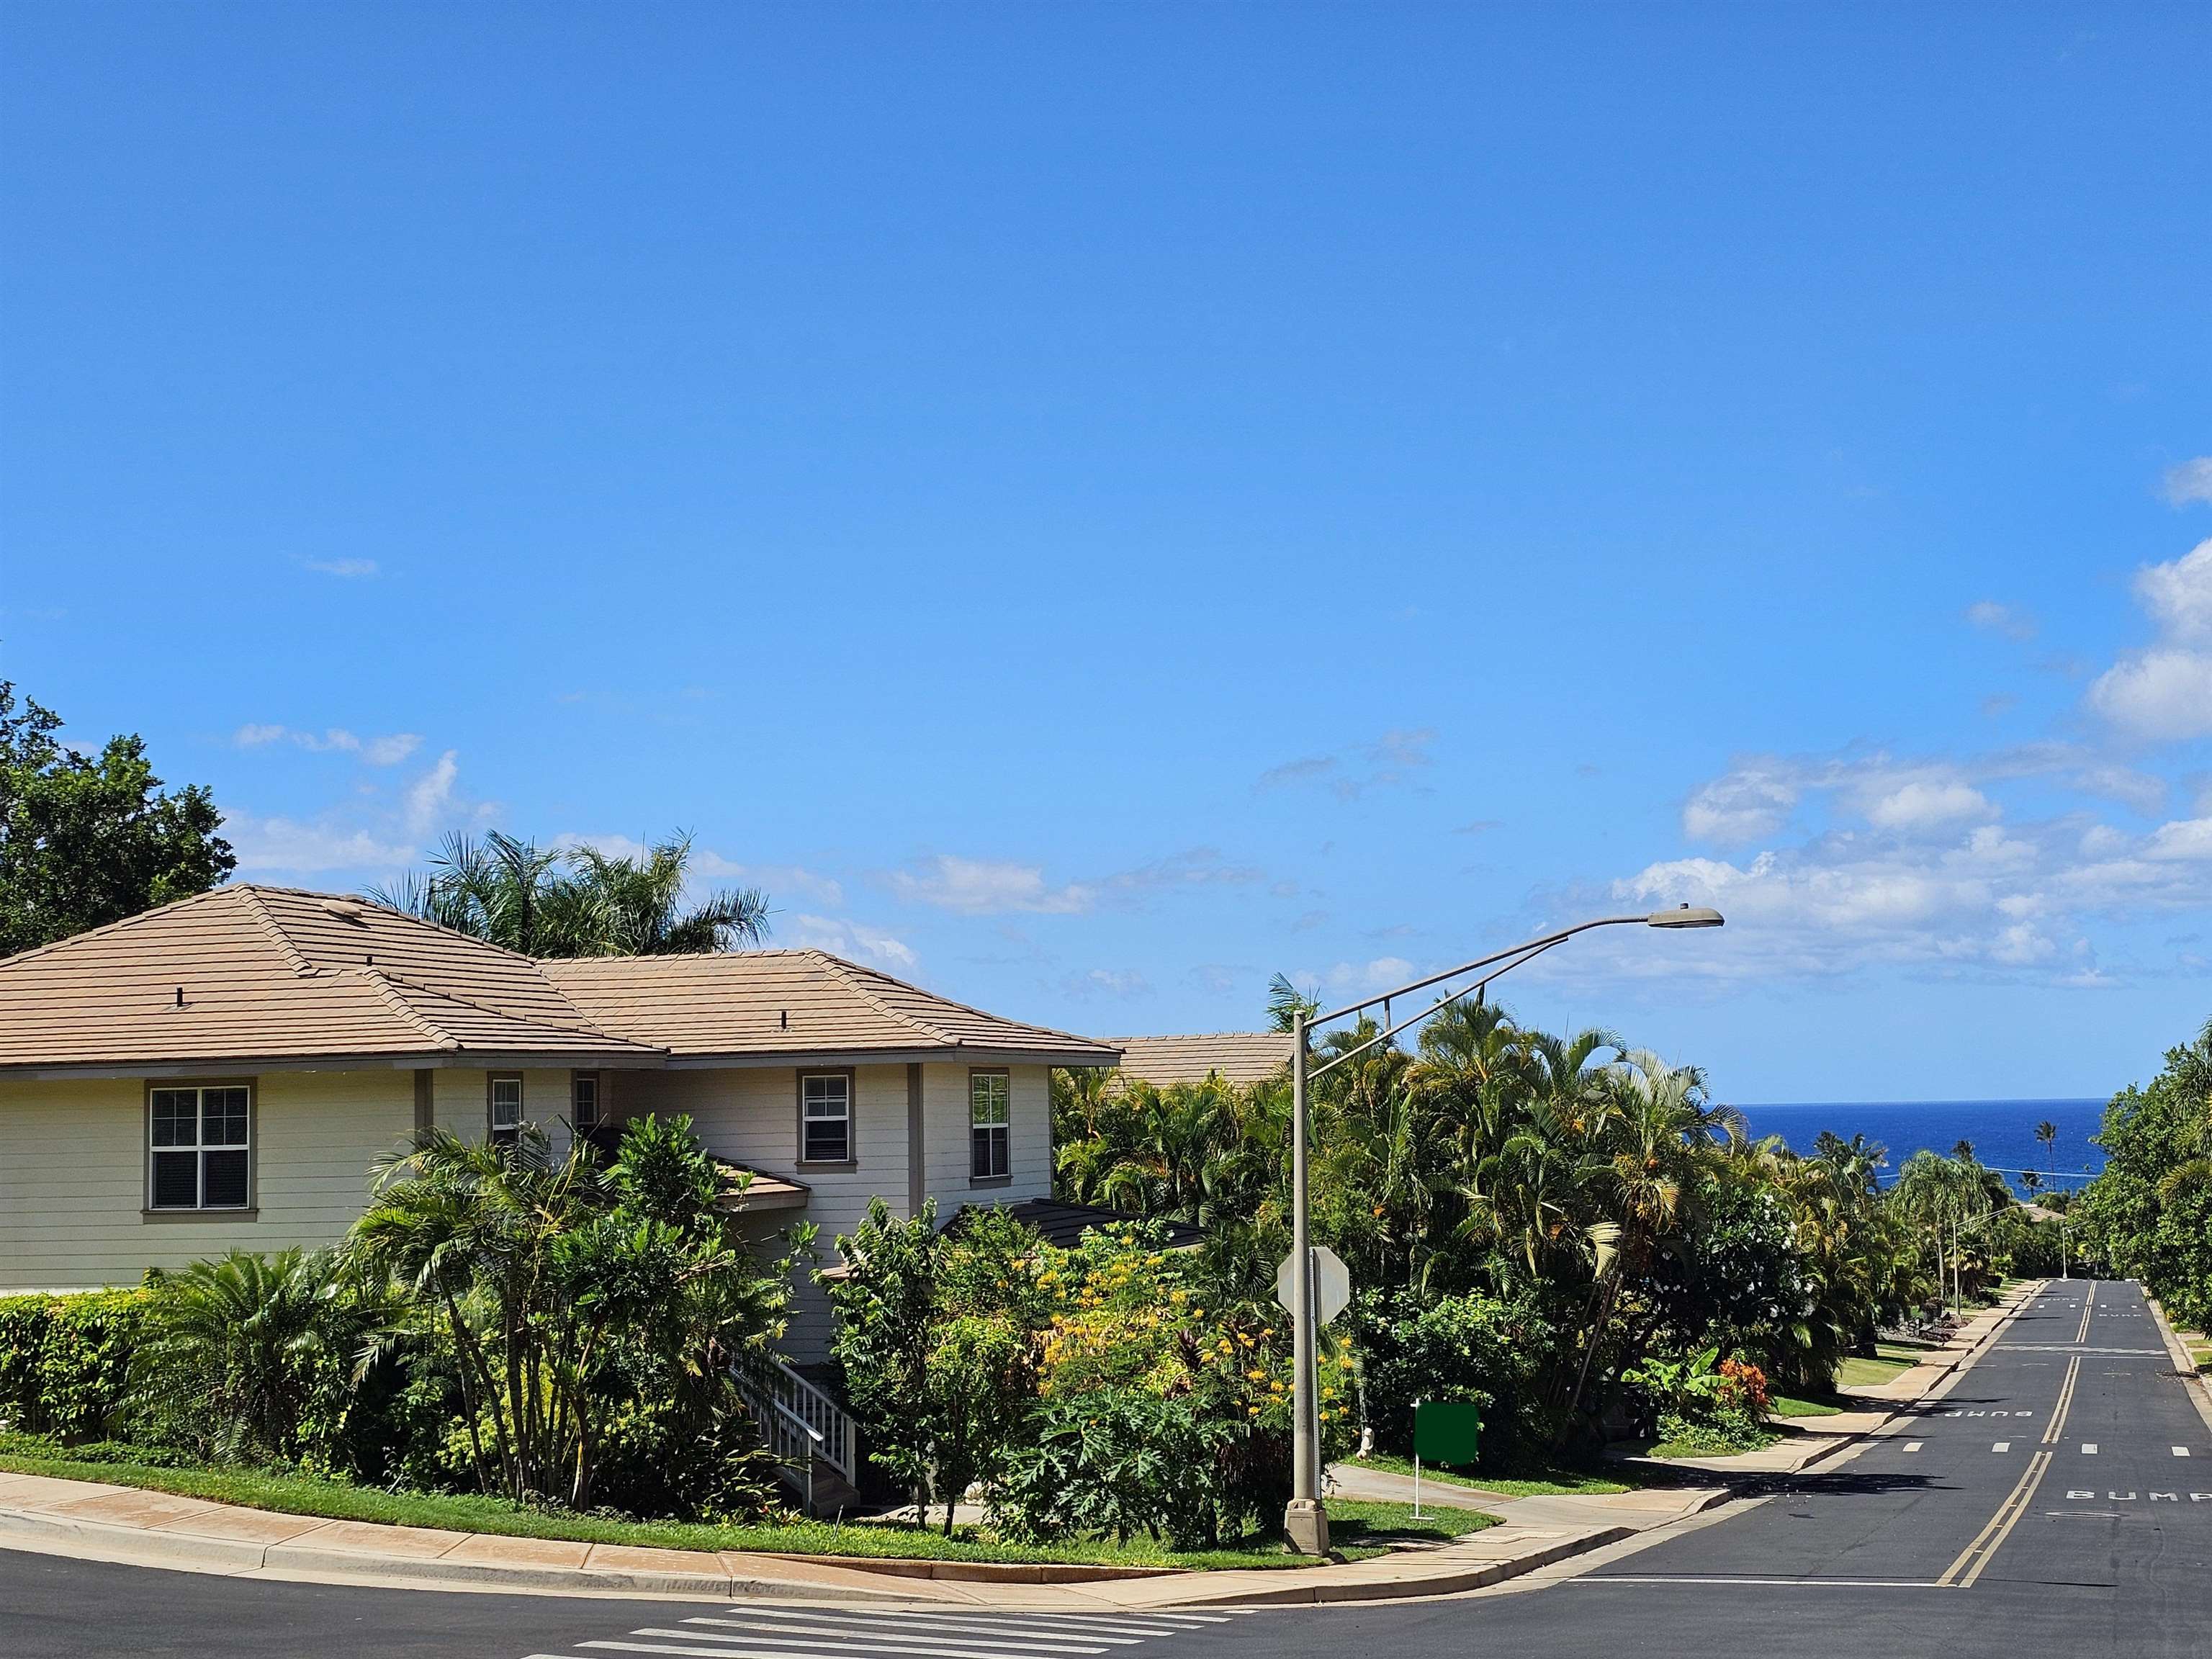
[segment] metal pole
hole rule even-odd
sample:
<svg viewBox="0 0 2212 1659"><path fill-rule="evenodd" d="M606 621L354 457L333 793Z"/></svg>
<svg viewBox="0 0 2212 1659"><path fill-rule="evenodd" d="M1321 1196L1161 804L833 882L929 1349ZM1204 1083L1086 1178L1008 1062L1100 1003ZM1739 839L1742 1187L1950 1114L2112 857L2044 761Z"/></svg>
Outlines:
<svg viewBox="0 0 2212 1659"><path fill-rule="evenodd" d="M1284 1528L1291 1547L1300 1553L1323 1557L1330 1552L1328 1519L1319 1497L1320 1445L1314 1299L1310 1241L1308 1152L1310 1135L1308 1081L1310 1029L1307 1015L1301 1010L1292 1016L1292 1171L1293 1255L1299 1269L1293 1273L1293 1492L1285 1514Z"/></svg>

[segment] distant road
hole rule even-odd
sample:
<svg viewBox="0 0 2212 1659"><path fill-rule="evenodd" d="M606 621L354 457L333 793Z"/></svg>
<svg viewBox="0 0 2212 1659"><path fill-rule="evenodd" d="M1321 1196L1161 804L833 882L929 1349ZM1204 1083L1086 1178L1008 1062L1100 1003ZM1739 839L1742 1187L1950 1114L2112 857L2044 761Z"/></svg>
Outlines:
<svg viewBox="0 0 2212 1659"><path fill-rule="evenodd" d="M0 1659L72 1659L122 1654L179 1659L1194 1659L1213 1654L1346 1659L2017 1659L2023 1652L2147 1659L2212 1659L2212 1433L2188 1401L2135 1286L2075 1280L2042 1291L1949 1392L1848 1462L1787 1480L1680 1528L1501 1592L1397 1606L1089 1619L930 1610L797 1609L786 1603L672 1603L336 1588L195 1576L0 1550Z"/></svg>

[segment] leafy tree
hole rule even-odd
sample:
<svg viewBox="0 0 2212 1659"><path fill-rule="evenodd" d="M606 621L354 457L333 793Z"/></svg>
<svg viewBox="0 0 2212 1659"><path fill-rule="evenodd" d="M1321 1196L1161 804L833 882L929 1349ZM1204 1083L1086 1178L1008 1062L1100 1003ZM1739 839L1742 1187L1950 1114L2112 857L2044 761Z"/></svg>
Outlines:
<svg viewBox="0 0 2212 1659"><path fill-rule="evenodd" d="M1033 1279L1036 1235L1003 1211L984 1207L967 1212L957 1238L938 1233L933 1201L911 1220L900 1221L877 1199L854 1236L837 1240L846 1269L823 1279L838 1319L832 1352L841 1367L850 1401L867 1425L866 1443L878 1466L908 1489L944 1503L945 1531L951 1532L956 1504L970 1486L995 1474L1022 1413L1036 1395L1034 1333L1042 1321L1042 1297Z"/></svg>
<svg viewBox="0 0 2212 1659"><path fill-rule="evenodd" d="M495 831L480 840L460 834L449 838L426 872L410 873L389 888L374 887L364 895L370 901L527 955L550 957L714 951L758 944L768 932L768 902L759 889L724 889L696 903L686 902L691 841L679 835L650 847L642 858L611 855L592 848L547 848Z"/></svg>
<svg viewBox="0 0 2212 1659"><path fill-rule="evenodd" d="M2055 1177L2055 1143L2059 1133L2058 1127L2054 1121L2045 1120L2038 1124L2034 1131L2035 1139L2044 1146L2051 1174Z"/></svg>
<svg viewBox="0 0 2212 1659"><path fill-rule="evenodd" d="M18 708L13 683L0 680L0 956L13 954L210 890L227 879L237 862L230 845L218 834L222 817L205 787L195 785L167 792L151 769L143 739L135 734L112 737L96 757L78 752L56 737L64 723L52 711L27 698Z"/></svg>
<svg viewBox="0 0 2212 1659"><path fill-rule="evenodd" d="M665 1467L652 1475L664 1498L702 1515L743 1509L761 1498L757 1441L738 1396L735 1370L760 1364L786 1323L788 1261L763 1268L752 1261L733 1218L718 1206L719 1176L683 1117L665 1124L649 1116L628 1125L613 1164L604 1171L581 1140L557 1157L542 1129L528 1125L510 1146L465 1141L442 1129L423 1130L382 1166L375 1200L350 1231L349 1250L363 1268L391 1281L440 1326L455 1367L469 1461L482 1487L526 1503L551 1498L580 1509L594 1501L603 1466L652 1467L627 1436L683 1453L690 1479L674 1481Z"/></svg>
<svg viewBox="0 0 2212 1659"><path fill-rule="evenodd" d="M2108 1154L2105 1170L2080 1193L2068 1212L2081 1245L2112 1272L2138 1277L2182 1321L2202 1328L2212 1322L2212 1021L2192 1042L2167 1051L2162 1070L2150 1084L2122 1090L2107 1106L2097 1140Z"/></svg>

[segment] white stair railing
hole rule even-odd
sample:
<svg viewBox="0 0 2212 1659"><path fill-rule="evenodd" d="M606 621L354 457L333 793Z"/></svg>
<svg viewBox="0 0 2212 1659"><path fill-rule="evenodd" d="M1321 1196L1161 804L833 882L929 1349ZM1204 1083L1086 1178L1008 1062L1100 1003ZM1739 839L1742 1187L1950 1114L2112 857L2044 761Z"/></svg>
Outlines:
<svg viewBox="0 0 2212 1659"><path fill-rule="evenodd" d="M852 1418L831 1395L781 1360L770 1360L769 1371L757 1378L742 1377L739 1384L753 1411L770 1453L781 1465L809 1472L817 1464L828 1467L851 1486L858 1486L858 1429Z"/></svg>

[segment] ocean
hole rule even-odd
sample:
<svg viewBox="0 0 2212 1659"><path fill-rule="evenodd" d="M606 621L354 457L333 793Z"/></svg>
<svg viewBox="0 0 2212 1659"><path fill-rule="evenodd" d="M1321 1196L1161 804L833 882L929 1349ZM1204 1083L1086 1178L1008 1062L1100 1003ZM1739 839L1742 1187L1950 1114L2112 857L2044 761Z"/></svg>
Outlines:
<svg viewBox="0 0 2212 1659"><path fill-rule="evenodd" d="M1831 1129L1845 1139L1860 1133L1889 1152L1884 1178L1888 1180L1916 1149L1928 1148L1947 1155L1961 1138L1972 1143L1976 1157L1987 1167L2014 1170L2033 1169L2056 1187L2077 1188L2104 1165L2105 1152L2087 1139L2101 1127L2104 1099L2053 1099L1768 1104L1738 1105L1755 1136L1779 1135L1793 1151L1809 1154L1820 1131ZM2036 1125L2046 1120L2057 1125L2060 1133L2049 1154L2033 1135Z"/></svg>

